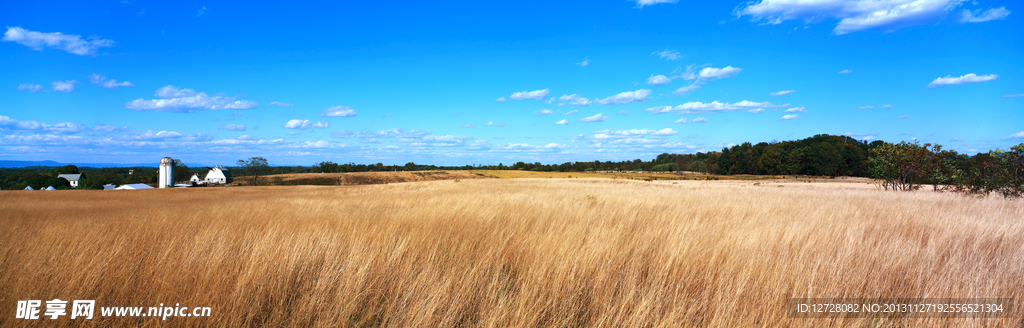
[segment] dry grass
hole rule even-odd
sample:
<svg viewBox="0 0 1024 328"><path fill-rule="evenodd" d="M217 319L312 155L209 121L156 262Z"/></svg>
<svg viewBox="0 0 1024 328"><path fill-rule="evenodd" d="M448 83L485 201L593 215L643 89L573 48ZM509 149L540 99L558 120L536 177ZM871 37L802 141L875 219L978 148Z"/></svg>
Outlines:
<svg viewBox="0 0 1024 328"><path fill-rule="evenodd" d="M678 172L551 172L516 170L475 170L471 172L478 174L496 178L597 178L620 179L645 180L745 180L780 179L785 176L751 175L710 175L693 172L686 172L682 171Z"/></svg>
<svg viewBox="0 0 1024 328"><path fill-rule="evenodd" d="M89 323L99 326L223 326L590 327L967 326L1020 327L1024 322L1020 308L1024 293L1024 203L992 197L981 199L929 192L901 193L810 184L781 188L729 182L532 179L492 179L339 187L255 187L120 191L0 191L0 305L0 326L24 324L12 318L16 299L96 299L98 306L153 306L163 303L213 307L211 318L98 318ZM1017 311L1012 319L916 319L869 321L862 319L787 319L782 309L786 297L1015 297Z"/></svg>
<svg viewBox="0 0 1024 328"><path fill-rule="evenodd" d="M333 185L337 186L415 182L441 180L474 179L488 178L486 176L465 171L439 171L398 171L335 173L301 173L272 175L261 177L261 184L268 185ZM251 177L247 176L235 177L236 182L247 185L251 184Z"/></svg>

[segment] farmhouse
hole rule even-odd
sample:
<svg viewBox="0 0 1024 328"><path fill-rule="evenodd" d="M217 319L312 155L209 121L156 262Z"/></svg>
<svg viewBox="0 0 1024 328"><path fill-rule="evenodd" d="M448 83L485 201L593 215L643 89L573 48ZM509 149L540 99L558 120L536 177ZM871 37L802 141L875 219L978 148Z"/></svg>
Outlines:
<svg viewBox="0 0 1024 328"><path fill-rule="evenodd" d="M60 174L59 173L58 178L63 178L69 181L70 185L74 188L78 188L79 182L81 178L81 174Z"/></svg>
<svg viewBox="0 0 1024 328"><path fill-rule="evenodd" d="M223 184L231 182L232 177L228 169L224 168L220 164L210 169L205 178L206 183L216 183Z"/></svg>
<svg viewBox="0 0 1024 328"><path fill-rule="evenodd" d="M196 173L192 175L192 176L189 180L191 183L196 184L202 183L203 181L198 173Z"/></svg>

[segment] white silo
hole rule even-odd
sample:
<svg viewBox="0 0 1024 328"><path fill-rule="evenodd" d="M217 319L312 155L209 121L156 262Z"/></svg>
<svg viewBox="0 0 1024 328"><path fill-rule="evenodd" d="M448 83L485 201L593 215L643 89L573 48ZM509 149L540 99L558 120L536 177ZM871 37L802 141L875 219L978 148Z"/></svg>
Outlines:
<svg viewBox="0 0 1024 328"><path fill-rule="evenodd" d="M165 157L160 161L159 172L159 184L158 188L166 188L170 185L174 185L173 170L173 159L169 157Z"/></svg>

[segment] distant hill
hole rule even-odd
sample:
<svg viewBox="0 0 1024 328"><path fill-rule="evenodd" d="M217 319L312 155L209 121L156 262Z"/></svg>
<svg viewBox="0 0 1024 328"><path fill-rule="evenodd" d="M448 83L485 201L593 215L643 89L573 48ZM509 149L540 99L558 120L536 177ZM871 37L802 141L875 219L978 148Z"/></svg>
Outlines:
<svg viewBox="0 0 1024 328"><path fill-rule="evenodd" d="M54 161L47 160L45 161L18 161L4 160L0 160L0 168L13 168L33 166L62 166L64 165Z"/></svg>

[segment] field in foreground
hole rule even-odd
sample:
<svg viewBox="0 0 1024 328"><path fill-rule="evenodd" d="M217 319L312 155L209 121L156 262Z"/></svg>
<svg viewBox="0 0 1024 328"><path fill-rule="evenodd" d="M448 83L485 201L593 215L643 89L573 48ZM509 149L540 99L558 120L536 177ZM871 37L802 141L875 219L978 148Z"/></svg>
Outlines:
<svg viewBox="0 0 1024 328"><path fill-rule="evenodd" d="M1024 288L1024 202L928 192L899 193L833 184L791 184L781 188L729 182L677 181L651 182L599 179L486 179L340 187L293 186L109 191L0 192L0 326L24 324L13 317L16 300L94 299L99 306L156 306L161 303L212 307L210 318L96 318L91 323L100 326L406 326L570 327L589 326L656 327L697 326L724 327L798 326L1022 326ZM787 297L840 297L1015 297L1016 312L1011 319L787 319L782 305Z"/></svg>

